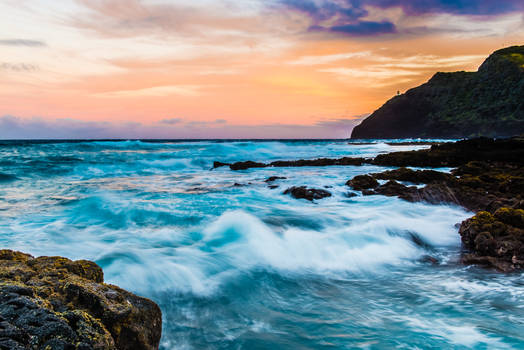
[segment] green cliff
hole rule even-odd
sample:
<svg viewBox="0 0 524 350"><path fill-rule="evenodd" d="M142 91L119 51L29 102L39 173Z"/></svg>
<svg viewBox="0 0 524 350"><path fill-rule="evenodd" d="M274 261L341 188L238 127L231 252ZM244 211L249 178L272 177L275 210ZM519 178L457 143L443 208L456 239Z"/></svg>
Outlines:
<svg viewBox="0 0 524 350"><path fill-rule="evenodd" d="M477 72L436 73L428 82L391 99L353 130L352 139L380 138L460 138L480 136L498 137L515 135L524 133L524 46L513 46L493 52L480 67Z"/></svg>

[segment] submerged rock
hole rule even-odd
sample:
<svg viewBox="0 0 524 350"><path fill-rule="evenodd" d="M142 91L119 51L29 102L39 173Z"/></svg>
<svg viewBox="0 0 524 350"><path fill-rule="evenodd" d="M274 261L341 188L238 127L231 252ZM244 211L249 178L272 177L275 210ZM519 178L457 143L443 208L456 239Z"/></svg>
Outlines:
<svg viewBox="0 0 524 350"><path fill-rule="evenodd" d="M55 349L100 350L104 349L149 350L158 349L162 326L161 312L158 306L150 300L135 295L115 286L103 283L103 270L93 262L83 260L75 261L59 257L43 257L35 258L26 254L9 250L0 250L0 349Z"/></svg>
<svg viewBox="0 0 524 350"><path fill-rule="evenodd" d="M333 195L327 191L322 189L308 188L306 186L294 187L296 186L286 189L283 194L289 194L293 197L299 199L305 199L311 201L328 197L330 197Z"/></svg>
<svg viewBox="0 0 524 350"><path fill-rule="evenodd" d="M270 177L265 180L266 183L270 183L278 180L283 180L287 179L286 177L272 176Z"/></svg>
<svg viewBox="0 0 524 350"><path fill-rule="evenodd" d="M428 255L424 255L419 261L422 263L424 263L434 265L438 265L440 264L440 260L432 256Z"/></svg>

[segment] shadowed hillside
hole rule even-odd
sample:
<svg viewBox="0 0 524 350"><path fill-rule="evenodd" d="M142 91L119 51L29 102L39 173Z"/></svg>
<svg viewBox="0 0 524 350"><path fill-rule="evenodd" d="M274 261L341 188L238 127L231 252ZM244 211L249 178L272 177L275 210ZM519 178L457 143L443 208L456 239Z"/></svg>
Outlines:
<svg viewBox="0 0 524 350"><path fill-rule="evenodd" d="M390 100L353 130L352 138L457 138L481 136L511 136L524 132L524 46L513 46L495 52L482 64L477 72L437 73L426 83Z"/></svg>

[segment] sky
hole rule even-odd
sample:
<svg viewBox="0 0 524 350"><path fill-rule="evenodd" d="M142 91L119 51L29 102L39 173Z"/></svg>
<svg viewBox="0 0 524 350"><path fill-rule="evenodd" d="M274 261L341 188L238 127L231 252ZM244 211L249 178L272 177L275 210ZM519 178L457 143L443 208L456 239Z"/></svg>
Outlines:
<svg viewBox="0 0 524 350"><path fill-rule="evenodd" d="M506 46L524 45L524 1L518 0L185 0L1 0L0 8L0 138L348 138L353 127L397 93L426 82L436 71L475 70L491 52Z"/></svg>

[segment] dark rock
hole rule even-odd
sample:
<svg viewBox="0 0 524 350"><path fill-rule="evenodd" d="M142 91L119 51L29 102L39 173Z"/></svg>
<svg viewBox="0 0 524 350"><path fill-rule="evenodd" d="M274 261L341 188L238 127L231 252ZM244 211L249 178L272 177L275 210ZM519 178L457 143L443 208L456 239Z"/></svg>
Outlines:
<svg viewBox="0 0 524 350"><path fill-rule="evenodd" d="M403 199L410 201L417 201L413 199L413 197L417 190L416 187L409 187L401 184L393 180L391 180L386 183L374 189L374 194L378 194L387 196L392 197L397 196Z"/></svg>
<svg viewBox="0 0 524 350"><path fill-rule="evenodd" d="M264 181L267 183L273 182L277 180L282 180L287 179L286 177L272 176L268 178Z"/></svg>
<svg viewBox="0 0 524 350"><path fill-rule="evenodd" d="M151 301L132 294L115 286L104 284L102 269L91 261L73 261L59 257L46 257L34 258L29 255L8 250L0 250L0 349L74 349L78 350L99 349L158 349L161 333L161 312L157 305Z"/></svg>
<svg viewBox="0 0 524 350"><path fill-rule="evenodd" d="M477 138L475 139L465 140L452 143L445 143L433 146L429 149L414 151L396 152L379 155L371 162L376 165L387 166L398 166L403 167L407 166L420 167L454 167L461 166L473 161L494 162L503 162L524 165L524 140L517 138L503 139Z"/></svg>
<svg viewBox="0 0 524 350"><path fill-rule="evenodd" d="M427 141L409 141L405 142L386 142L387 145L394 146L418 146L433 145L437 145L442 143L443 142Z"/></svg>
<svg viewBox="0 0 524 350"><path fill-rule="evenodd" d="M342 157L344 158L337 159L323 158L308 160L284 161L276 161L269 164L269 166L276 167L294 167L317 166L351 166L349 165L359 166L366 162L365 158L360 158Z"/></svg>
<svg viewBox="0 0 524 350"><path fill-rule="evenodd" d="M498 259L494 257L488 256L481 256L474 254L464 254L461 259L462 263L469 265L477 265L494 268L502 272L511 272L518 268L512 263ZM522 261L519 266L523 266Z"/></svg>
<svg viewBox="0 0 524 350"><path fill-rule="evenodd" d="M485 210L493 212L502 207L521 208L524 203L524 159L520 155L524 156L524 143L516 139L507 139L495 140L481 139L468 140L450 144L443 144L422 154L418 151L392 153L388 155L380 155L375 159L390 165L398 165L408 163L412 165L449 165L454 164L458 167L451 174L428 170L414 170L403 168L371 175L377 179L386 179L429 184L423 188L415 190L411 189L401 196L402 187L395 188L400 197L410 201L425 201L431 203L450 203L462 206L473 211ZM388 190L389 194L395 193ZM373 191L374 194L381 191Z"/></svg>
<svg viewBox="0 0 524 350"><path fill-rule="evenodd" d="M514 46L494 52L482 65L477 72L436 73L428 82L390 100L354 129L352 133L352 139L383 138L458 138L473 137L481 135L493 137L510 136L524 132L524 109L522 103L524 92L524 46Z"/></svg>
<svg viewBox="0 0 524 350"><path fill-rule="evenodd" d="M353 198L358 196L358 194L354 192L348 192L344 195L348 198Z"/></svg>
<svg viewBox="0 0 524 350"><path fill-rule="evenodd" d="M332 196L331 193L325 190L321 189L308 188L305 186L301 186L299 187L292 187L285 190L283 194L289 194L293 197L299 199L305 199L311 201L316 199L320 199Z"/></svg>
<svg viewBox="0 0 524 350"><path fill-rule="evenodd" d="M280 187L277 185L269 185L268 188L271 189L276 189Z"/></svg>
<svg viewBox="0 0 524 350"><path fill-rule="evenodd" d="M262 163L259 163L251 161L246 161L244 162L238 162L231 164L230 165L230 169L233 170L244 170L252 168L263 168L268 166Z"/></svg>
<svg viewBox="0 0 524 350"><path fill-rule="evenodd" d="M230 165L231 170L245 170L251 168L279 167L290 167L323 166L351 166L349 165L359 166L370 161L363 158L359 158L343 157L345 158L335 159L324 158L308 160L279 161L275 161L271 163L267 164L250 161L240 162L234 163Z"/></svg>
<svg viewBox="0 0 524 350"><path fill-rule="evenodd" d="M363 190L362 193L364 196L377 195L377 194L374 190L370 189L366 190Z"/></svg>
<svg viewBox="0 0 524 350"><path fill-rule="evenodd" d="M450 174L445 173L432 170L414 170L403 167L398 169L375 174L371 174L375 179L384 180L393 180L400 181L409 182L417 184L426 184L434 182L449 181L455 178Z"/></svg>
<svg viewBox="0 0 524 350"><path fill-rule="evenodd" d="M225 166L230 166L230 163L222 163L224 162L215 161L213 164L213 169L214 169Z"/></svg>
<svg viewBox="0 0 524 350"><path fill-rule="evenodd" d="M354 179L347 181L346 185L351 187L355 190L361 191L362 190L367 189L371 189L377 187L379 184L377 180L373 177L369 175L359 175L352 178Z"/></svg>

